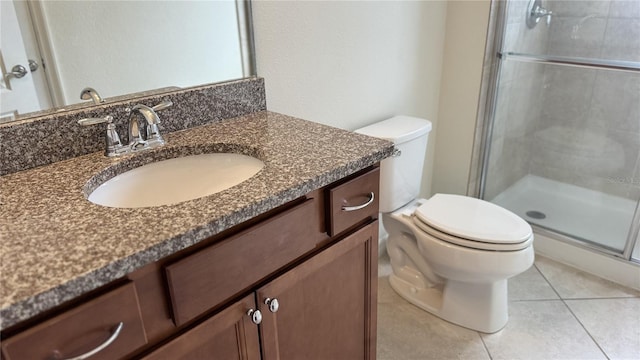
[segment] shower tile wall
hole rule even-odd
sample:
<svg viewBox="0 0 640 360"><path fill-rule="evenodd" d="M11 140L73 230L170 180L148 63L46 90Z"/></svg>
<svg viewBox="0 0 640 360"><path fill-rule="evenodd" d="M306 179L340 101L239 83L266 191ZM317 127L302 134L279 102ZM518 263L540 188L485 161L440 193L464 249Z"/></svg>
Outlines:
<svg viewBox="0 0 640 360"><path fill-rule="evenodd" d="M534 138L534 144L529 173L636 200L640 194L640 184L633 174L640 160L640 78L638 74L546 65L544 75L544 90L542 111ZM549 36L547 54L562 56L640 61L640 1L550 1L546 4L555 14L548 32Z"/></svg>
<svg viewBox="0 0 640 360"><path fill-rule="evenodd" d="M495 118L489 174L501 174L488 182L485 196L489 200L528 173L635 200L640 197L640 74L513 62L507 61L504 66ZM524 23L527 1L511 1L504 49L516 52L562 56L600 58L633 61L640 61L640 1L547 1L542 3L555 13L549 28L542 21L533 29L528 29Z"/></svg>

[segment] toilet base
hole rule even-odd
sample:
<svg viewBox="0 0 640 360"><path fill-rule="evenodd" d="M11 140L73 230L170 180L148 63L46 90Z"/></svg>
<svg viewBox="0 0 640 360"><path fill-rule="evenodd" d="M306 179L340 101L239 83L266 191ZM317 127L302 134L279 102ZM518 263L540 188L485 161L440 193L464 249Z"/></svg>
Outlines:
<svg viewBox="0 0 640 360"><path fill-rule="evenodd" d="M508 308L507 279L492 283L466 283L448 280L444 283L433 287L421 288L414 285L391 273L389 279L391 287L406 300L424 310L444 320L467 328L485 333L493 333L499 331L506 325L508 318Z"/></svg>

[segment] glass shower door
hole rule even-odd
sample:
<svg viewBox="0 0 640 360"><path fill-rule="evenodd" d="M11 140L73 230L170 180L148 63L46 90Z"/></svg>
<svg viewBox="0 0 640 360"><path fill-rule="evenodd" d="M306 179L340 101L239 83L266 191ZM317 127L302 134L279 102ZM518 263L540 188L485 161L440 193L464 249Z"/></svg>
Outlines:
<svg viewBox="0 0 640 360"><path fill-rule="evenodd" d="M509 209L535 225L627 259L632 255L627 241L636 236L638 218L633 219L640 197L640 40L640 1L570 1L510 0L507 4L502 41L499 77L487 154L485 158L481 197Z"/></svg>

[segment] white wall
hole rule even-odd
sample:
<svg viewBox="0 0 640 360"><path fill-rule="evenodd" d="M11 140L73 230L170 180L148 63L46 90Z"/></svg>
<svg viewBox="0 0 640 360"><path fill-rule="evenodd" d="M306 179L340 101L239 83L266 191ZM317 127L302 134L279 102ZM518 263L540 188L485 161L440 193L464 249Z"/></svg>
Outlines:
<svg viewBox="0 0 640 360"><path fill-rule="evenodd" d="M447 1L263 1L252 2L258 76L265 77L268 109L328 125L351 130L399 114L422 117L433 121L434 127L430 139L423 180L423 195L430 195L435 139L438 126L438 107L444 43L444 36Z"/></svg>
<svg viewBox="0 0 640 360"><path fill-rule="evenodd" d="M477 0L475 1L449 1L447 11L446 36L438 118L438 131L435 147L436 157L433 172L433 192L466 194L472 153L477 111L490 6L489 0Z"/></svg>

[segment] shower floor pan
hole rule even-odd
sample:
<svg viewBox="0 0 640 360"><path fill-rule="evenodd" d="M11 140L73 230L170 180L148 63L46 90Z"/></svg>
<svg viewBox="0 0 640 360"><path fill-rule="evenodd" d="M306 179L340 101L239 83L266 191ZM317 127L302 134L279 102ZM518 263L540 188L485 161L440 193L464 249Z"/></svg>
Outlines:
<svg viewBox="0 0 640 360"><path fill-rule="evenodd" d="M636 205L635 201L532 175L527 175L490 201L510 210L529 222L547 229L600 246L615 252L622 253L626 243Z"/></svg>

